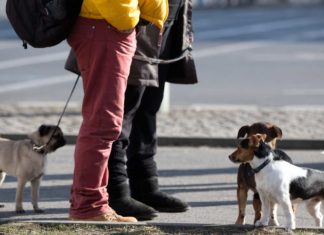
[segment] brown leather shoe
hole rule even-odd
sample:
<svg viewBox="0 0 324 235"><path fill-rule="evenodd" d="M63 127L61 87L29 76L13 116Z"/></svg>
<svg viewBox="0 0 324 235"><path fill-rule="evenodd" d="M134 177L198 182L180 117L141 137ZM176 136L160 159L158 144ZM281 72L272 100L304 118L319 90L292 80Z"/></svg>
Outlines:
<svg viewBox="0 0 324 235"><path fill-rule="evenodd" d="M104 214L97 216L85 219L80 219L69 216L70 221L71 220L86 221L98 221L115 222L124 222L133 223L138 222L136 218L131 216L125 217L117 214L114 210L110 210L110 211Z"/></svg>

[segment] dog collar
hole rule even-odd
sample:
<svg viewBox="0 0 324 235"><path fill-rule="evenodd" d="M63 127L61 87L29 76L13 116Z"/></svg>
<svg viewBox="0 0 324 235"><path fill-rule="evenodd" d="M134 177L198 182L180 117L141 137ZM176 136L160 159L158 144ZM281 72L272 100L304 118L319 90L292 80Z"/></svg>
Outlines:
<svg viewBox="0 0 324 235"><path fill-rule="evenodd" d="M34 143L33 144L33 150L38 153L41 154L45 154L45 150L44 149L46 145L39 146Z"/></svg>
<svg viewBox="0 0 324 235"><path fill-rule="evenodd" d="M267 160L265 161L260 165L256 168L252 169L252 170L254 174L258 173L266 166L271 162L271 159L267 158Z"/></svg>

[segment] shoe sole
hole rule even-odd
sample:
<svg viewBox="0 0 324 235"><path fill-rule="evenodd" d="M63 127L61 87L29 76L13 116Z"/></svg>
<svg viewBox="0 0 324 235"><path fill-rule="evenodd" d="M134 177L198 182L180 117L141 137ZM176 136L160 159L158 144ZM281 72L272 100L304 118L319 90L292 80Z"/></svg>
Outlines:
<svg viewBox="0 0 324 235"><path fill-rule="evenodd" d="M155 207L153 208L160 212L176 213L180 213L188 211L190 208L191 207L181 208L167 208L163 207L161 208Z"/></svg>

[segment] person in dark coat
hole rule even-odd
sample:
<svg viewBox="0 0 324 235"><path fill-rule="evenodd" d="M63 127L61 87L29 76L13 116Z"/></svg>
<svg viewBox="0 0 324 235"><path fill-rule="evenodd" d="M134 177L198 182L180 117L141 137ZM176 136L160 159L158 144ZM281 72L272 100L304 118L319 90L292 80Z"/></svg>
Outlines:
<svg viewBox="0 0 324 235"><path fill-rule="evenodd" d="M121 135L113 144L109 160L109 178L108 191L110 196L109 200L110 206L119 214L133 216L140 220L148 220L154 218L158 212L185 212L189 207L187 203L159 190L157 165L154 159L157 151L156 120L158 111L162 103L165 84L167 82L182 84L193 84L197 82L197 77L194 63L191 53L192 34L191 15L191 0L169 0L169 16L165 24L161 45L159 46L159 38L157 29L152 25L141 26L138 28L137 47L133 60L125 96L124 116Z"/></svg>
<svg viewBox="0 0 324 235"><path fill-rule="evenodd" d="M117 140L113 143L108 165L109 171L109 180L107 188L109 195L109 205L120 215L134 216L139 220L150 220L157 216L157 212L185 212L190 206L185 202L164 192L160 191L158 181L158 169L154 159L157 151L156 120L158 110L162 104L165 82L181 84L197 84L197 76L194 61L191 53L193 40L192 21L192 0L169 0L169 15L164 27L162 41L159 29L152 24L142 20L137 27L137 47L132 63L125 96L124 115L121 134ZM71 51L65 66L67 70L78 73L78 67Z"/></svg>

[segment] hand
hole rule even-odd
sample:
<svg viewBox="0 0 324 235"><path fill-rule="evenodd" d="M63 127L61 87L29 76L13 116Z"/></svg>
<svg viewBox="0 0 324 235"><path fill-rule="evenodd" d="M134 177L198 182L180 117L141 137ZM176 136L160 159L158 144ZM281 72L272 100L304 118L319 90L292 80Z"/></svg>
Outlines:
<svg viewBox="0 0 324 235"><path fill-rule="evenodd" d="M140 18L139 22L138 22L137 26L145 26L149 24L150 24L150 22L144 19Z"/></svg>

